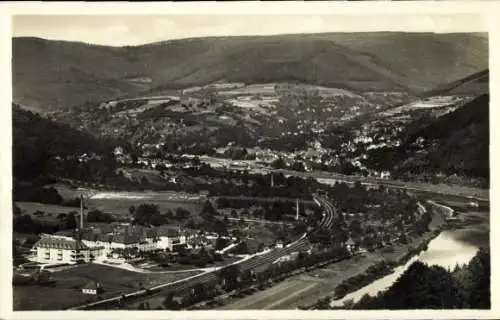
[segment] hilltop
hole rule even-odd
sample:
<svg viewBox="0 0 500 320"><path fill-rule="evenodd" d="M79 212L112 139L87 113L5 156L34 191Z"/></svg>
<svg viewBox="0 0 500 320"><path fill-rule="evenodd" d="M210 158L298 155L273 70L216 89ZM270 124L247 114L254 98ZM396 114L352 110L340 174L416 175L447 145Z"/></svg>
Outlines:
<svg viewBox="0 0 500 320"><path fill-rule="evenodd" d="M487 94L489 91L489 69L487 69L458 80L443 84L438 86L434 89L424 93L423 96L448 95L457 95L480 94Z"/></svg>
<svg viewBox="0 0 500 320"><path fill-rule="evenodd" d="M403 91L417 93L432 89L437 85L470 75L486 68L488 59L488 39L474 34L413 34L381 32L377 33L321 34L237 37L217 37L197 38L167 41L139 46L111 47L72 42L47 40L36 38L13 38L13 97L15 102L42 111L64 109L90 101L95 102L118 97L139 95L143 92L153 92L167 88L176 89L222 81L251 84L273 82L299 82L357 91Z"/></svg>

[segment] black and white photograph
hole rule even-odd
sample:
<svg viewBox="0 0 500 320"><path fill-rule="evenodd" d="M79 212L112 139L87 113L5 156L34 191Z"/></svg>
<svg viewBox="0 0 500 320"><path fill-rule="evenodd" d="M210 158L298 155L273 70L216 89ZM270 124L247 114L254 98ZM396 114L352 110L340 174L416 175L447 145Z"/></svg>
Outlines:
<svg viewBox="0 0 500 320"><path fill-rule="evenodd" d="M351 311L370 310L490 310L492 303L490 272L490 111L489 32L441 31L339 31L336 17L318 15L115 15L111 12L105 15L13 15L11 32L12 104L12 267L12 295L13 311L191 311L310 310Z"/></svg>

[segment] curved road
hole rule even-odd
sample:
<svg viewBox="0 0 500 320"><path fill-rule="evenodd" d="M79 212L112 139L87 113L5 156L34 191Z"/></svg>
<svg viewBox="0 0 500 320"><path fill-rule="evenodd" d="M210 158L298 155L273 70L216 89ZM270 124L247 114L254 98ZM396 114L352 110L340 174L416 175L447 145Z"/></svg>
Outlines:
<svg viewBox="0 0 500 320"><path fill-rule="evenodd" d="M98 301L72 308L72 310L99 309L114 309L127 304L134 304L149 300L157 296L161 296L168 292L173 292L185 290L195 285L209 282L217 280L219 270L226 266L173 282L141 290L120 296ZM268 252L255 255L247 259L241 260L230 265L239 265L241 271L251 270L271 264L276 260L282 257L302 249L309 248L307 233L302 235L299 239L289 244L282 248L272 250ZM331 228L336 209L324 198L314 194L314 198L325 210L323 217L319 224L319 228ZM315 233L315 230L310 231Z"/></svg>

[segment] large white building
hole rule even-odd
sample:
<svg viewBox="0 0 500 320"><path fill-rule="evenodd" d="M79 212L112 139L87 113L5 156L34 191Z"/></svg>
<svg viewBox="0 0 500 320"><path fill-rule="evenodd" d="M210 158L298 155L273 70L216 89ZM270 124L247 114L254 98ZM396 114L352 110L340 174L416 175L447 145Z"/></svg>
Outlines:
<svg viewBox="0 0 500 320"><path fill-rule="evenodd" d="M89 247L82 242L83 241L76 240L70 237L49 235L42 235L41 239L35 243L32 249L33 254L32 259L33 260L40 263L52 264L61 263L79 263L90 262L103 254L103 248L99 246Z"/></svg>
<svg viewBox="0 0 500 320"><path fill-rule="evenodd" d="M208 237L199 235L198 233L192 230L183 230L169 226L164 226L153 228L149 228L131 225L113 224L105 224L98 223L88 226L76 239L71 235L43 235L41 239L33 246L31 260L41 263L68 263L89 262L95 260L103 260L116 255L121 251L128 249L139 252L162 250L174 251L174 247L184 244L188 247L193 247L205 246L214 241L209 241Z"/></svg>

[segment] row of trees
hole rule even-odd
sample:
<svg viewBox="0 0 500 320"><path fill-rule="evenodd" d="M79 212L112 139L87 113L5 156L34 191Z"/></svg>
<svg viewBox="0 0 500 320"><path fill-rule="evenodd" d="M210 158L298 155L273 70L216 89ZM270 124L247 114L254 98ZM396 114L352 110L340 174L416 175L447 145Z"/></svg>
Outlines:
<svg viewBox="0 0 500 320"><path fill-rule="evenodd" d="M218 208L227 208L244 209L244 215L252 215L257 218L275 221L283 221L286 215L293 215L296 211L296 204L294 200L284 201L280 199L272 201L259 201L259 199L247 198L235 198L219 197L216 201ZM305 207L314 210L318 208L315 204L309 204L299 203L299 211L301 215L305 212ZM252 211L248 210L252 207L256 207L256 209Z"/></svg>
<svg viewBox="0 0 500 320"><path fill-rule="evenodd" d="M389 274L391 273L396 263L391 261L382 261L371 266L366 270L364 274L360 274L347 279L337 286L334 291L335 299L339 299L345 296L347 293L352 292L372 282L373 280Z"/></svg>
<svg viewBox="0 0 500 320"><path fill-rule="evenodd" d="M136 207L134 206L129 207L129 213L134 216L134 223L145 226L158 226L168 224L170 220L185 220L189 218L191 214L188 210L180 207L173 211L169 209L166 213L163 214L161 213L158 205L146 203L144 203Z"/></svg>
<svg viewBox="0 0 500 320"><path fill-rule="evenodd" d="M367 295L363 296L358 302L347 307L354 309L452 309L458 308L487 309L491 308L490 254L489 250L484 248L479 250L471 261L463 266L457 266L452 272L436 265L430 266L420 262L413 263L397 281L386 291L380 293L374 297Z"/></svg>

